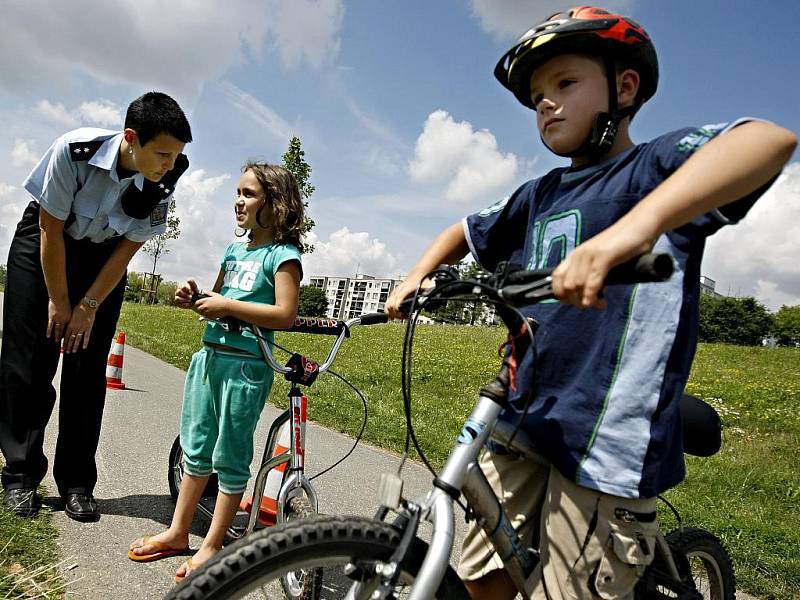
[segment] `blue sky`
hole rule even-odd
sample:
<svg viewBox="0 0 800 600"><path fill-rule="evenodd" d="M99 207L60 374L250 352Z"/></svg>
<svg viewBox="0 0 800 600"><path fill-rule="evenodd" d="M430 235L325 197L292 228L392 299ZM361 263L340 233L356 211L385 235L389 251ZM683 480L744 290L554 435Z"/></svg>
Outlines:
<svg viewBox="0 0 800 600"><path fill-rule="evenodd" d="M316 251L305 259L306 275L404 274L440 229L512 192L520 183L564 162L546 151L537 138L533 113L519 105L491 76L496 60L528 25L567 5L551 1L459 0L385 2L332 0L232 0L216 2L138 0L53 2L13 0L5 4L0 31L0 127L0 263L4 261L16 221L28 199L20 183L55 137L79 125L119 129L127 102L147 90L158 89L174 95L190 116L195 141L186 148L192 165L176 192L183 233L158 268L170 280L194 276L209 286L220 254L233 232L232 200L242 161L253 157L279 162L291 134L301 137L316 189L311 201ZM800 133L797 26L800 21L800 3L790 2L624 0L604 4L633 16L650 32L660 56L661 78L657 95L637 116L631 132L637 142L683 126L722 122L742 116L763 117ZM711 237L703 270L725 294L753 295L773 309L800 301L800 155L796 153L780 180L743 223ZM133 269L148 269L147 256L136 256Z"/></svg>

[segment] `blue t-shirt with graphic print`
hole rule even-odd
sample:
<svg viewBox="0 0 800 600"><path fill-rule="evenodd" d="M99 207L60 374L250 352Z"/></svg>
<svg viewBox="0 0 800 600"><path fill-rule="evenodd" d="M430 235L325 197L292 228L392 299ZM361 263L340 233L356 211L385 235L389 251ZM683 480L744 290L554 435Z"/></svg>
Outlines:
<svg viewBox="0 0 800 600"><path fill-rule="evenodd" d="M247 242L234 242L227 247L221 261L221 267L225 277L219 294L231 299L273 305L275 304L275 275L281 265L288 261L296 261L301 264L300 251L294 245L271 243L249 248ZM260 356L257 339L250 331L233 332L227 331L217 323L209 322L204 333L203 341L227 346ZM268 331L266 337L272 342L274 333Z"/></svg>
<svg viewBox="0 0 800 600"><path fill-rule="evenodd" d="M524 313L538 320L535 361L532 352L519 359L517 389L509 394L513 404L500 417L516 424L527 398L531 402L522 423L541 451L565 477L585 487L624 497L652 497L681 481L685 474L678 402L686 383L697 344L700 266L706 238L724 225L740 220L768 186L661 236L653 251L670 253L676 268L669 282L607 288L608 309L582 309L552 301L525 308ZM464 220L465 235L474 258L490 272L503 260L531 270L556 266L574 247L609 227L685 162L705 142L741 122L675 131L630 149L604 163L577 170L557 169L520 187L512 196Z"/></svg>

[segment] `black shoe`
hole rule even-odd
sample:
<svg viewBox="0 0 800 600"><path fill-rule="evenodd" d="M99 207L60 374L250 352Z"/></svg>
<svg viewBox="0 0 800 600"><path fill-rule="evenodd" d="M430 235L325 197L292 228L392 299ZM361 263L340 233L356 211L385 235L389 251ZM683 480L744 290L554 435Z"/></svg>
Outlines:
<svg viewBox="0 0 800 600"><path fill-rule="evenodd" d="M100 514L96 500L92 495L77 493L69 493L64 497L65 512L69 518L82 522L91 522L99 520Z"/></svg>
<svg viewBox="0 0 800 600"><path fill-rule="evenodd" d="M41 507L41 499L34 489L26 488L14 488L16 489L6 490L5 497L5 505L17 515L23 517L31 517L37 514Z"/></svg>

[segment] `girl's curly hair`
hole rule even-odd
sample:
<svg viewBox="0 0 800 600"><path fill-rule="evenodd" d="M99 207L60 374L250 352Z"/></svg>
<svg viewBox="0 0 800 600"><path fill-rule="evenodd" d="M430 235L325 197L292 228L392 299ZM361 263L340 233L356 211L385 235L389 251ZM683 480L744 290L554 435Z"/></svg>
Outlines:
<svg viewBox="0 0 800 600"><path fill-rule="evenodd" d="M285 167L268 163L248 160L241 169L242 173L249 171L253 172L265 192L266 198L265 203L255 216L258 224L273 231L275 242L292 244L302 252L303 246L301 240L304 221L304 207L295 178Z"/></svg>

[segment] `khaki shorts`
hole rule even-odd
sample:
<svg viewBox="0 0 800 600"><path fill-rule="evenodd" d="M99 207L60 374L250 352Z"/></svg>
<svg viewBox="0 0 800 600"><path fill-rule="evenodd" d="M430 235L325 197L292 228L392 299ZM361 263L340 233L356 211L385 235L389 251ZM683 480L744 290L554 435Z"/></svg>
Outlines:
<svg viewBox="0 0 800 600"><path fill-rule="evenodd" d="M544 461L539 463L514 456L483 451L479 463L521 537L524 547L539 547L541 560L527 582L526 588L531 598L539 600L627 599L633 597L633 588L644 569L653 559L656 541L655 499L634 499L618 497L581 487L569 481ZM504 566L486 534L472 521L463 545L458 572L464 580L474 580Z"/></svg>

